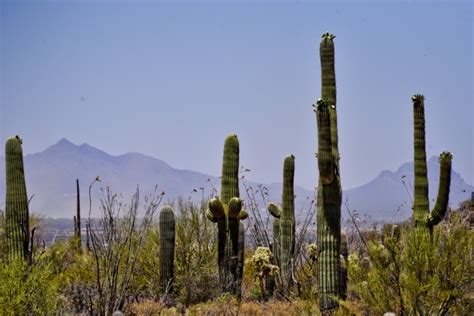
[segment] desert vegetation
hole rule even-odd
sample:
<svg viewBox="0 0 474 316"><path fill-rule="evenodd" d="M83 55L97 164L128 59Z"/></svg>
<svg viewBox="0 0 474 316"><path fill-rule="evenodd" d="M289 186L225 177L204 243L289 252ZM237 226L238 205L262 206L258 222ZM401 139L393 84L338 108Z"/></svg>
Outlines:
<svg viewBox="0 0 474 316"><path fill-rule="evenodd" d="M473 223L474 201L466 201L456 210L448 208L452 155L448 152L441 153L438 197L431 212L429 206L425 143L424 96L413 95L415 177L413 215L410 220L367 229L342 200L337 120L334 34L324 33L320 45L320 54L322 83L321 96L313 107L317 123L317 164L319 172L318 187L315 197L302 207L303 220L296 220L294 191L296 156L290 155L283 160L283 192L281 201L267 201L265 186L247 187L241 196L241 180L246 171L241 168L238 135L229 135L224 143L220 194L213 190L198 203L185 198L164 202L165 193L157 189L143 198L138 188L130 200L109 188L100 188L100 178L92 179L89 188L90 205L86 217L78 199L75 211L73 233L70 240L56 242L47 247L41 241L41 221L29 213L26 176L23 165L22 140L18 136L8 139L5 146L7 190L5 208L0 214L0 314L10 315L37 314L71 314L111 315L117 312L132 315L312 315L325 314L348 315L377 315L389 312L401 315L467 315L474 309ZM346 205L350 220L347 230L341 229L341 210ZM100 208L101 218L91 218L91 208ZM91 190L100 190L100 201L92 201ZM307 232L315 220L316 240ZM79 195L79 181L75 184Z"/></svg>

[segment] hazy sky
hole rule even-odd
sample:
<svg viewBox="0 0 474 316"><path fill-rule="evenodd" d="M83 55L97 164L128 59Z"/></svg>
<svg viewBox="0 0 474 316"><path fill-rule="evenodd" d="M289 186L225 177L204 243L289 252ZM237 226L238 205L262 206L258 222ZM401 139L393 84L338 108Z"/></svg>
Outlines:
<svg viewBox="0 0 474 316"><path fill-rule="evenodd" d="M336 34L336 67L342 184L346 189L368 182L383 169L395 169L402 163L413 159L413 125L411 97L416 92L426 96L427 150L429 157L447 149L454 153L454 166L470 184L474 184L473 155L473 5L468 2L389 2L384 4L356 1L335 4L302 1L254 3L181 2L177 4L149 2L73 1L36 2L1 1L0 139L17 134L23 138L25 153L36 153L65 137L76 143L87 143L113 154L140 152L164 160L172 166L220 175L223 142L227 134L238 133L241 149L241 164L251 169L250 179L267 183L281 181L283 157L292 152L296 157L296 183L312 189L317 181L316 149L316 119L311 106L320 95L319 41L322 33L328 31Z"/></svg>

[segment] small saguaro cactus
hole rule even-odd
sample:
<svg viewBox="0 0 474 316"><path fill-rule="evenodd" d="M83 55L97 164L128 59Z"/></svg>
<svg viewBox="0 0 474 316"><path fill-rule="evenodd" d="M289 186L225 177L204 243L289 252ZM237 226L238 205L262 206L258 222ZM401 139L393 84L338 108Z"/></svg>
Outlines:
<svg viewBox="0 0 474 316"><path fill-rule="evenodd" d="M242 209L243 202L240 198L239 189L239 142L236 135L231 135L226 138L224 146L223 162L221 182L221 193L220 198L213 198L209 201L206 213L207 218L213 222L217 223L218 229L218 255L219 277L223 292L228 292L234 294L239 298L242 279L241 266L243 266L240 259L243 253L244 242L238 242L243 237L238 237L244 233L239 233L240 221L248 217L248 213Z"/></svg>
<svg viewBox="0 0 474 316"><path fill-rule="evenodd" d="M317 156L319 173L317 223L317 241L319 274L318 283L320 298L320 312L328 311L337 307L337 298L341 297L340 266L340 253L341 231L341 213L342 193L339 169L339 158L336 101L336 91L334 45L334 34L324 33L320 45L321 77L322 86L321 93L321 99L317 101L317 106L313 106L316 113L318 130L318 151Z"/></svg>
<svg viewBox="0 0 474 316"><path fill-rule="evenodd" d="M78 249L81 249L81 215L80 198L80 194L79 179L76 179L76 216L74 216L74 236L76 240Z"/></svg>
<svg viewBox="0 0 474 316"><path fill-rule="evenodd" d="M415 176L414 181L414 196L413 215L415 226L420 227L426 227L431 230L437 224L442 221L447 210L448 205L451 177L451 170L452 154L449 152L442 152L439 157L440 167L440 176L438 194L433 210L429 212L429 206L428 183L426 158L425 137L424 98L424 96L417 94L412 97L414 118L414 172Z"/></svg>
<svg viewBox="0 0 474 316"><path fill-rule="evenodd" d="M22 258L26 260L30 259L29 236L29 212L23 161L22 144L22 140L18 136L7 139L5 149L6 173L6 203L5 207L6 231L8 255L9 259Z"/></svg>
<svg viewBox="0 0 474 316"><path fill-rule="evenodd" d="M174 275L174 264L175 242L175 219L173 210L170 206L166 206L161 209L159 217L159 229L160 251L160 273L159 277L160 287L160 294L165 295L169 294L172 290L172 287Z"/></svg>
<svg viewBox="0 0 474 316"><path fill-rule="evenodd" d="M295 222L294 199L294 180L295 158L293 155L285 157L283 172L283 182L282 205L281 209L274 203L270 203L267 208L270 213L278 220L279 224L278 233L279 237L278 242L279 246L278 253L278 257L281 273L282 286L287 287L291 284L292 274L292 259L294 254L295 240Z"/></svg>

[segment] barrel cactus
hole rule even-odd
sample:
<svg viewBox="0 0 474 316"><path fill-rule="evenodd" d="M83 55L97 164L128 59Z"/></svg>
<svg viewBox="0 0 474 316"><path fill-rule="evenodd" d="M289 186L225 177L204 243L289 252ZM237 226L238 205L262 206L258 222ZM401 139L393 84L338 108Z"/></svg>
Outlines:
<svg viewBox="0 0 474 316"><path fill-rule="evenodd" d="M7 140L5 148L6 174L6 202L5 209L6 231L8 255L9 259L22 258L26 260L30 258L29 235L29 214L28 201L26 189L24 167L23 163L22 140L17 136Z"/></svg>
<svg viewBox="0 0 474 316"><path fill-rule="evenodd" d="M241 270L243 266L241 258L244 250L243 236L243 227L239 228L243 219L247 218L248 214L242 208L244 202L240 199L239 188L239 142L236 135L231 135L226 138L224 146L223 162L221 182L221 194L219 198L213 198L209 201L206 213L207 218L211 221L217 223L218 229L218 257L219 277L223 292L229 292L240 298L240 291L242 279L242 275Z"/></svg>
<svg viewBox="0 0 474 316"><path fill-rule="evenodd" d="M161 294L167 294L172 291L172 287L174 275L174 264L175 242L175 219L173 210L170 206L166 206L161 209L159 217L159 229L160 251L160 275L159 273L160 290Z"/></svg>
<svg viewBox="0 0 474 316"><path fill-rule="evenodd" d="M327 311L337 307L337 298L341 296L343 287L340 281L340 271L341 213L342 191L340 182L338 140L336 101L335 64L334 62L334 34L324 33L320 45L321 77L322 86L321 98L315 107L318 129L318 151L317 156L319 173L317 223L317 247L319 252L318 259L319 273L318 284L320 296L320 311Z"/></svg>
<svg viewBox="0 0 474 316"><path fill-rule="evenodd" d="M449 152L442 152L439 157L440 167L440 176L438 194L433 210L429 211L428 179L427 174L426 152L425 145L425 129L424 106L424 96L417 94L412 97L414 120L414 193L413 218L416 227L426 227L432 230L433 226L442 221L447 210L448 205L451 177L451 170L452 154Z"/></svg>
<svg viewBox="0 0 474 316"><path fill-rule="evenodd" d="M276 203L270 203L267 208L270 213L278 220L279 226L276 230L274 225L274 237L277 242L278 246L273 248L278 258L282 283L283 287L287 287L291 284L292 274L292 261L294 253L295 243L295 221L294 198L294 180L295 158L293 155L285 157L283 171L283 182L282 205L281 210ZM278 236L277 241L275 237Z"/></svg>

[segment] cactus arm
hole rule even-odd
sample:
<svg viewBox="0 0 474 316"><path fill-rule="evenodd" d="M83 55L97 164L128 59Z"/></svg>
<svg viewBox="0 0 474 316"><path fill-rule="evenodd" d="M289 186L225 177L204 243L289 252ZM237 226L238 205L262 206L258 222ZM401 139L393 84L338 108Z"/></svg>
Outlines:
<svg viewBox="0 0 474 316"><path fill-rule="evenodd" d="M439 182L438 195L433 209L428 219L428 223L431 227L437 224L442 221L446 213L448 204L450 187L451 177L451 170L452 154L448 152L444 152L440 154L439 163L440 161L440 178Z"/></svg>
<svg viewBox="0 0 474 316"><path fill-rule="evenodd" d="M281 216L281 212L282 212L280 207L275 203L274 202L270 202L267 207L268 212L274 217L276 218L280 218Z"/></svg>
<svg viewBox="0 0 474 316"><path fill-rule="evenodd" d="M208 209L213 218L218 219L219 219L223 218L225 214L225 210L224 206L220 200L216 198L212 198L209 202L208 205Z"/></svg>
<svg viewBox="0 0 474 316"><path fill-rule="evenodd" d="M29 213L27 196L23 161L22 140L17 136L7 140L5 147L6 177L6 201L5 208L6 230L8 253L10 260L22 256L25 260L29 258Z"/></svg>
<svg viewBox="0 0 474 316"><path fill-rule="evenodd" d="M415 95L412 97L414 120L414 172L415 176L414 183L414 204L413 206L415 223L425 224L427 216L429 213L429 203L428 186L425 141L425 128L424 105L424 95Z"/></svg>
<svg viewBox="0 0 474 316"><path fill-rule="evenodd" d="M243 210L239 212L238 217L239 220L243 220L247 219L249 215L247 211L245 210Z"/></svg>
<svg viewBox="0 0 474 316"><path fill-rule="evenodd" d="M168 206L164 206L160 212L159 219L160 256L160 276L159 274L160 282L160 288L161 294L169 294L172 290L172 285L174 277L174 261L175 239L175 221L173 209Z"/></svg>
<svg viewBox="0 0 474 316"><path fill-rule="evenodd" d="M275 265L279 267L280 267L280 243L281 245L280 238L280 219L276 217L273 221L273 243L272 245L273 257L275 261Z"/></svg>
<svg viewBox="0 0 474 316"><path fill-rule="evenodd" d="M205 212L205 215L207 219L214 223L217 223L218 221L218 219L214 217L212 213L208 207Z"/></svg>

